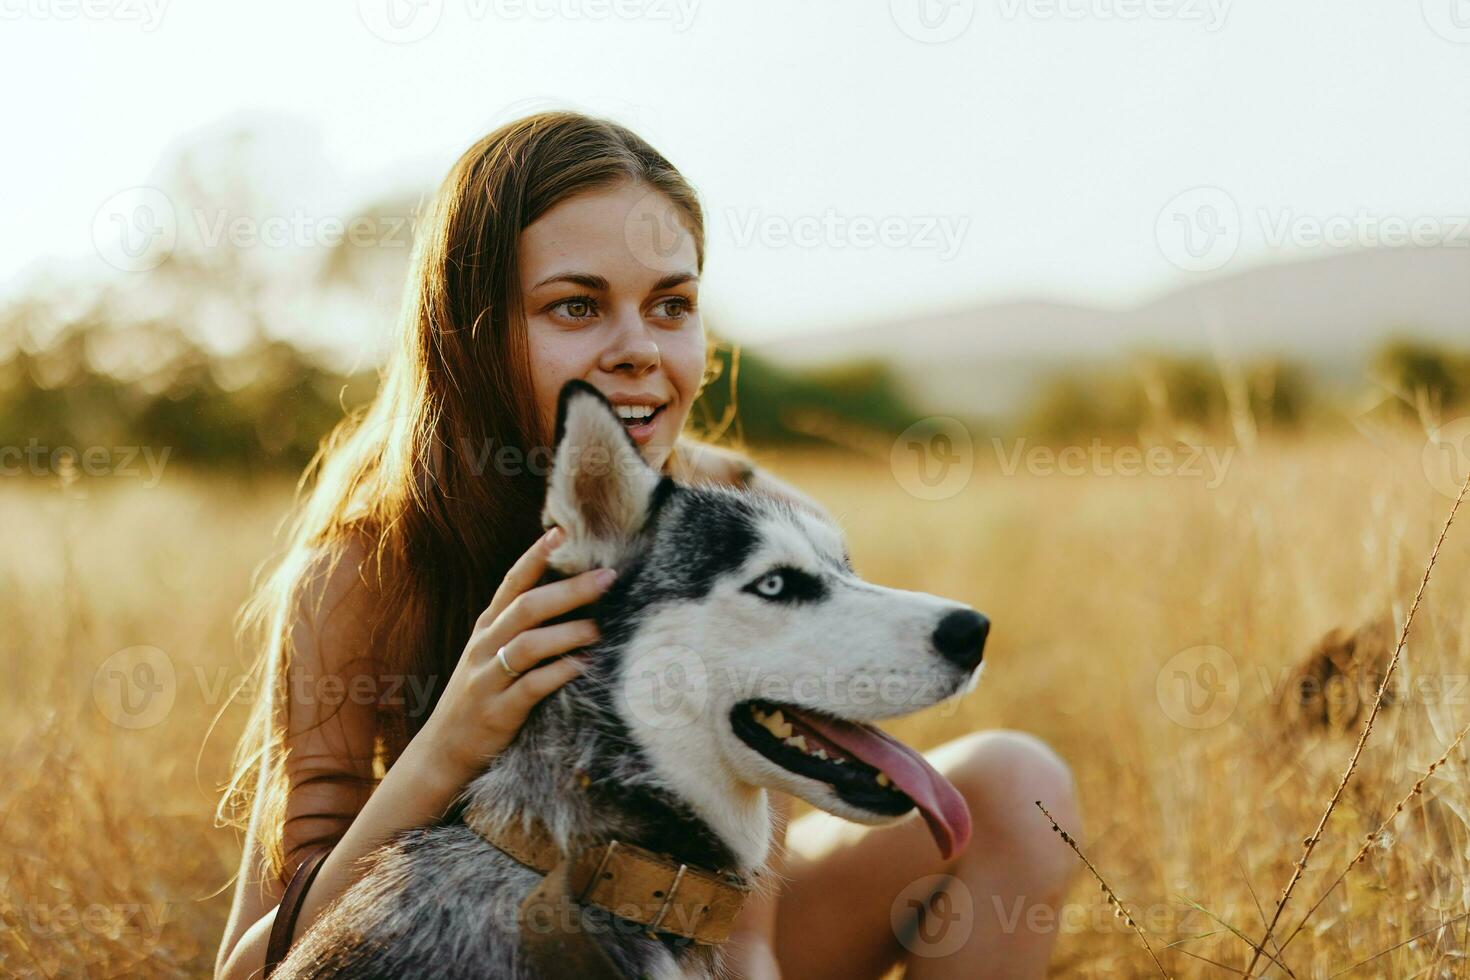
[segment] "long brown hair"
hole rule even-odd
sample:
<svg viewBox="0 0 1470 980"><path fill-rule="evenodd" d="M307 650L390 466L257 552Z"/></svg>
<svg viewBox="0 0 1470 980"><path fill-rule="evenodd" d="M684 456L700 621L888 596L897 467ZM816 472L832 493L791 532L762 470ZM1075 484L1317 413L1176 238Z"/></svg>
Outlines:
<svg viewBox="0 0 1470 980"><path fill-rule="evenodd" d="M293 623L320 610L302 608L313 582L331 575L349 542L357 539L366 553L360 584L372 594L371 643L378 673L427 681L431 695L416 715L408 697L379 704L375 771L380 777L426 719L473 628L508 568L536 539L545 484L533 451L547 439L535 417L519 284L518 234L555 204L577 193L629 179L645 182L673 200L696 244L698 267L704 260L704 216L694 189L662 155L622 125L573 112L542 112L499 127L468 149L452 167L420 226L396 344L382 368L379 391L366 410L350 413L325 440L301 479L279 562L262 571L238 621L241 640L259 650L254 676L260 692L241 740L219 814L237 825L253 805L266 868L278 876L287 863L282 844L287 789L283 750Z"/></svg>

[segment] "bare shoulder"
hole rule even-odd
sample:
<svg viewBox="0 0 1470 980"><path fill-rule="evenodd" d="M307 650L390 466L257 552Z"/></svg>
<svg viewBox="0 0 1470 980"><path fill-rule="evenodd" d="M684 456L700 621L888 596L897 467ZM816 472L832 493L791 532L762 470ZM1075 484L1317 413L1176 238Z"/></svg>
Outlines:
<svg viewBox="0 0 1470 980"><path fill-rule="evenodd" d="M336 549L319 548L303 557L304 568L292 611L295 648L292 666L334 672L344 671L351 666L347 652L361 653L367 650L373 608L368 573L369 548L362 538L351 538Z"/></svg>
<svg viewBox="0 0 1470 980"><path fill-rule="evenodd" d="M685 438L679 441L679 453L685 464L675 477L691 483L713 483L721 485L742 487L770 494L810 509L830 521L832 516L823 505L790 483L777 477L765 466L757 464L747 453L727 447L717 446Z"/></svg>
<svg viewBox="0 0 1470 980"><path fill-rule="evenodd" d="M728 447L718 446L683 435L679 438L670 474L681 482L692 484L714 484L728 486L743 486L751 476L754 466L751 460L744 454Z"/></svg>

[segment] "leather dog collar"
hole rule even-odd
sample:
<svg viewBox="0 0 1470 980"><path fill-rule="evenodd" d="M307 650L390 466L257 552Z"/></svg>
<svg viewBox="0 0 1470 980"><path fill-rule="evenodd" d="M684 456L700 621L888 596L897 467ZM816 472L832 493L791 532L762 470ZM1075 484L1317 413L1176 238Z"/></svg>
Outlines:
<svg viewBox="0 0 1470 980"><path fill-rule="evenodd" d="M529 832L514 820L492 834L475 828L486 841L526 866L548 877L539 891L544 903L551 878L557 878L556 898L599 907L619 917L646 926L650 936L656 931L670 933L704 944L723 944L752 889L730 872L718 872L684 864L639 846L614 840L565 855L538 820ZM522 905L522 928L527 929L526 917L537 912Z"/></svg>

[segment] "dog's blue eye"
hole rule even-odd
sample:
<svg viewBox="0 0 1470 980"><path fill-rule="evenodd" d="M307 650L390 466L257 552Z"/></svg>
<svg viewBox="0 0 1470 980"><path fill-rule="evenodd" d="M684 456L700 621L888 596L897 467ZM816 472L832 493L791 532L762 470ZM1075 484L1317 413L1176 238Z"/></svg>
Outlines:
<svg viewBox="0 0 1470 980"><path fill-rule="evenodd" d="M784 603L820 600L828 594L827 586L818 578L802 570L789 566L782 566L769 572L745 587L745 591L751 592L763 598Z"/></svg>

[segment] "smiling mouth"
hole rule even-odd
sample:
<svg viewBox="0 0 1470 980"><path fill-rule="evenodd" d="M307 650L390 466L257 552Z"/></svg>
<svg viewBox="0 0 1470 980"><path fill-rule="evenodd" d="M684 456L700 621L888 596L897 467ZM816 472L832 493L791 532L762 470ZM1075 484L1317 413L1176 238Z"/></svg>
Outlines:
<svg viewBox="0 0 1470 980"><path fill-rule="evenodd" d="M668 405L660 405L649 415L640 418L622 417L618 419L626 429L634 430L641 429L651 426L659 419Z"/></svg>
<svg viewBox="0 0 1470 980"><path fill-rule="evenodd" d="M787 771L831 785L840 798L856 807L878 814L896 816L907 812L915 806L914 800L894 785L891 777L880 769L865 762L821 734L808 720L811 710L767 701L753 700L737 704L731 711L732 727L737 736L754 751Z"/></svg>

